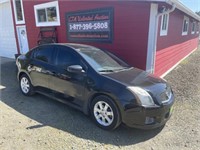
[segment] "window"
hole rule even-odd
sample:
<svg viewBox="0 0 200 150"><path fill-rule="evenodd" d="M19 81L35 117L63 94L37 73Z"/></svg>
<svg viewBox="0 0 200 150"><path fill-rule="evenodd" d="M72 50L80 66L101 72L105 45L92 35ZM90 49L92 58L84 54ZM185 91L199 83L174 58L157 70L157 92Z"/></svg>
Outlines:
<svg viewBox="0 0 200 150"><path fill-rule="evenodd" d="M36 24L37 27L46 26L58 26L60 25L60 21L59 10L58 1L53 1L55 2L52 2L36 5L34 7L35 16Z"/></svg>
<svg viewBox="0 0 200 150"><path fill-rule="evenodd" d="M50 63L51 63L52 59L52 55L54 50L52 47L48 46L43 46L39 48L34 52L34 56L33 57L38 60L43 62Z"/></svg>
<svg viewBox="0 0 200 150"><path fill-rule="evenodd" d="M195 33L196 23L197 22L192 22L192 27L191 34L194 34Z"/></svg>
<svg viewBox="0 0 200 150"><path fill-rule="evenodd" d="M198 23L196 29L196 34L199 34L200 27L200 23Z"/></svg>
<svg viewBox="0 0 200 150"><path fill-rule="evenodd" d="M13 0L14 10L16 24L24 24L25 23L24 16L23 5L22 0Z"/></svg>
<svg viewBox="0 0 200 150"><path fill-rule="evenodd" d="M77 55L70 51L68 48L64 47L58 47L60 48L56 48L58 49L58 53L56 59L56 65L60 67L65 68L68 66L73 65L80 65L80 61L78 60L80 60Z"/></svg>
<svg viewBox="0 0 200 150"><path fill-rule="evenodd" d="M168 29L169 15L170 14L163 14L162 16L161 23L160 32L160 36L164 36L167 35Z"/></svg>
<svg viewBox="0 0 200 150"><path fill-rule="evenodd" d="M114 55L109 52L105 52L97 48L89 47L81 47L83 48L79 48L79 53L92 67L94 69L99 72L111 72L115 70L120 70L125 68L129 68L129 66L121 60Z"/></svg>
<svg viewBox="0 0 200 150"><path fill-rule="evenodd" d="M183 26L182 31L182 35L187 35L188 34L189 22L189 18L185 16L184 15Z"/></svg>

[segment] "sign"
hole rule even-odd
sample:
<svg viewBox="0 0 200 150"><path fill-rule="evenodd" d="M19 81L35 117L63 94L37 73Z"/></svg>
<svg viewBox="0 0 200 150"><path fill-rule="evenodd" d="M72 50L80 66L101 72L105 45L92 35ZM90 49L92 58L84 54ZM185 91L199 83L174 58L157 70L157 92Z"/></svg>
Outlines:
<svg viewBox="0 0 200 150"><path fill-rule="evenodd" d="M76 42L80 41L87 42L112 42L113 38L113 8L100 8L102 9L98 9L83 11L66 13L67 34L68 41Z"/></svg>

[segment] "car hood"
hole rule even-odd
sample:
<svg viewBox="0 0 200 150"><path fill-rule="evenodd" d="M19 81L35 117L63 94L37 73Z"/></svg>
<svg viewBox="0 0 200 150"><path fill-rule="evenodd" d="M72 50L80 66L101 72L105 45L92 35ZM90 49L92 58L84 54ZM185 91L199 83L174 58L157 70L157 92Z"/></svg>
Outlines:
<svg viewBox="0 0 200 150"><path fill-rule="evenodd" d="M125 69L121 71L110 73L104 74L104 76L108 77L127 86L133 86L146 87L154 85L162 84L166 84L166 82L162 79L144 71L136 68L131 68L129 69Z"/></svg>
<svg viewBox="0 0 200 150"><path fill-rule="evenodd" d="M140 87L144 89L154 97L159 104L161 104L160 95L164 92L166 91L167 87L169 87L166 81L147 72L136 68L129 68L131 69L126 69L122 71L105 74L104 73L104 77L109 78L114 81L119 83L122 84L127 87L134 86Z"/></svg>

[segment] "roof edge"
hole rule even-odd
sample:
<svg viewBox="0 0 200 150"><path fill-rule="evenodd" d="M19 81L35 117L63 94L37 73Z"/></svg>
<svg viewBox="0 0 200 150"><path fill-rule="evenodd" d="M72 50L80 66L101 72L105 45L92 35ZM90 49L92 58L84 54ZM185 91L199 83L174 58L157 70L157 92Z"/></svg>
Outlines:
<svg viewBox="0 0 200 150"><path fill-rule="evenodd" d="M199 16L194 12L178 0L143 0L141 1L154 2L163 2L167 3L171 5L175 4L177 9L178 9L192 17L199 21L200 21L200 16Z"/></svg>
<svg viewBox="0 0 200 150"><path fill-rule="evenodd" d="M200 21L200 16L199 16L194 12L182 3L180 1L176 0L166 0L167 2L167 3L171 4L169 3L173 3L177 6L175 7L182 11L191 16L199 21Z"/></svg>

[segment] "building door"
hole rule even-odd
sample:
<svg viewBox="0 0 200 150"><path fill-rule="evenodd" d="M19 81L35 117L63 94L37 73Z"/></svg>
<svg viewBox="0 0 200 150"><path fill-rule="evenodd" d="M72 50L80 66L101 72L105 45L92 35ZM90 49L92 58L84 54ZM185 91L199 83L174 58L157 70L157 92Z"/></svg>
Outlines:
<svg viewBox="0 0 200 150"><path fill-rule="evenodd" d="M15 35L14 30L13 20L11 7L10 0L3 0L5 1L0 1L0 56L12 58L14 58L14 55L17 54L17 50L16 39Z"/></svg>
<svg viewBox="0 0 200 150"><path fill-rule="evenodd" d="M25 26L17 26L18 41L19 42L20 54L24 54L28 52L29 50L28 41L27 37L26 28Z"/></svg>

